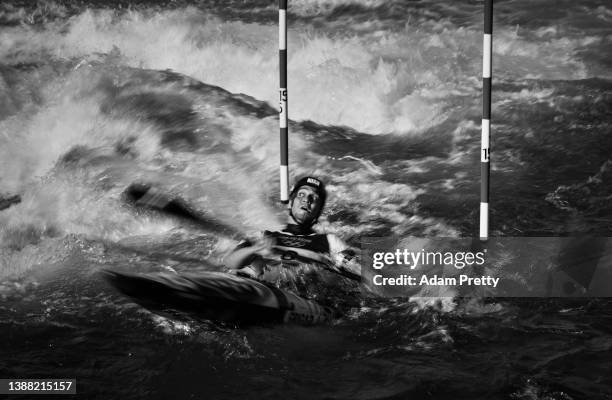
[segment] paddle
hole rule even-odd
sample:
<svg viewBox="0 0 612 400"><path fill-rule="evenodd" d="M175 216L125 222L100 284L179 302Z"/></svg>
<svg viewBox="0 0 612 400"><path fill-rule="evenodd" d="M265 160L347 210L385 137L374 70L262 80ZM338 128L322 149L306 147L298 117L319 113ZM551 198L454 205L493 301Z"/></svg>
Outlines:
<svg viewBox="0 0 612 400"><path fill-rule="evenodd" d="M8 208L15 204L17 204L21 202L21 197L18 195L14 195L6 198L0 198L0 211Z"/></svg>
<svg viewBox="0 0 612 400"><path fill-rule="evenodd" d="M192 207L183 199L175 195L169 194L158 189L148 184L138 183L133 183L124 192L125 199L136 206L150 209L161 212L165 214L185 220L205 230L222 234L227 236L240 237L244 236L237 229L203 214Z"/></svg>

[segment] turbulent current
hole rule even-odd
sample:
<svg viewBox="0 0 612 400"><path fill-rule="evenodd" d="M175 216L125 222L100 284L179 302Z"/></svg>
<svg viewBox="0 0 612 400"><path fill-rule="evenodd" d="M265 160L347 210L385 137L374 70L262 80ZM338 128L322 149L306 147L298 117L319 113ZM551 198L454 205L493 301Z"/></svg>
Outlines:
<svg viewBox="0 0 612 400"><path fill-rule="evenodd" d="M409 398L548 399L612 399L612 303L605 299L383 299L362 294L357 287L334 276L312 283L309 275L295 277L314 299L341 307L343 315L330 325L237 328L186 317L164 319L122 298L99 277L102 267L143 272L217 270L241 236L281 227L287 211L278 204L278 4L274 1L26 1L6 0L0 9L0 378L76 378L78 398L181 398L400 399ZM327 182L329 197L319 229L334 233L358 248L363 236L473 236L477 233L479 198L483 3L428 0L289 0L288 14L289 168L292 176L315 175ZM612 236L612 5L605 1L497 0L494 11L491 159L491 236ZM125 201L124 190L132 183L145 183L182 198L203 216L231 228L230 232L205 229L178 218L134 207Z"/></svg>

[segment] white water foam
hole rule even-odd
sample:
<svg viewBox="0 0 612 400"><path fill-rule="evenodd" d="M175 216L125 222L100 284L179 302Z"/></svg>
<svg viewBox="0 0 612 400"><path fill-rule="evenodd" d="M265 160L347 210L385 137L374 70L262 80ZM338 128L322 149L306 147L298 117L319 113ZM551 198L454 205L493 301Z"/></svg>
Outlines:
<svg viewBox="0 0 612 400"><path fill-rule="evenodd" d="M315 33L308 27L289 27L289 102L290 118L297 120L309 119L324 124L345 125L370 134L390 133L411 134L422 132L446 120L445 109L457 94L477 97L480 91L481 33L479 29L455 26L448 19L423 19L409 21L403 31L391 32L380 30L358 32L326 30ZM224 22L191 8L156 13L99 11L88 10L70 20L68 24L48 24L42 32L23 27L4 29L6 39L0 47L0 57L13 60L38 59L44 55L72 59L115 51L121 62L137 68L172 69L236 93L245 93L266 101L276 108L278 93L277 27L239 22ZM499 26L495 36L496 78L580 79L588 76L587 68L574 53L593 38L551 37L534 40L514 28ZM302 7L327 7L328 2L316 2Z"/></svg>

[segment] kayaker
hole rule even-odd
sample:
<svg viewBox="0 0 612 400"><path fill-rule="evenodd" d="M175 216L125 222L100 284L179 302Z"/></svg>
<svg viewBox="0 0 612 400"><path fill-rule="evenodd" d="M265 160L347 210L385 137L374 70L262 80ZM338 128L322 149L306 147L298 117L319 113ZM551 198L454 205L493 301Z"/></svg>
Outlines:
<svg viewBox="0 0 612 400"><path fill-rule="evenodd" d="M265 273L272 267L289 267L307 264L315 264L332 271L355 280L360 280L360 265L355 258L356 252L339 238L335 235L317 233L311 228L317 223L325 205L327 194L324 183L319 179L309 175L298 180L291 190L289 198L289 221L285 228L280 231L264 231L261 239L255 241L245 240L238 245L225 259L225 265L240 275L244 275L257 279L266 279Z"/></svg>

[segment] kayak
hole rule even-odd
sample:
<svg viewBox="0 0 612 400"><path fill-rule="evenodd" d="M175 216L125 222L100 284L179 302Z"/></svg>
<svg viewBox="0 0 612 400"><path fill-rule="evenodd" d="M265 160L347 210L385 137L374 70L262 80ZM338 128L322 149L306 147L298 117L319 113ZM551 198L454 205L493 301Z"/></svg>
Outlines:
<svg viewBox="0 0 612 400"><path fill-rule="evenodd" d="M294 323L304 325L324 324L332 319L333 313L331 309L264 282L220 272L206 272L178 274L165 272L151 273L132 273L104 270L103 273L107 281L121 293L131 298L135 302L154 312L162 312L170 309L187 312L203 318L215 321L241 325Z"/></svg>

